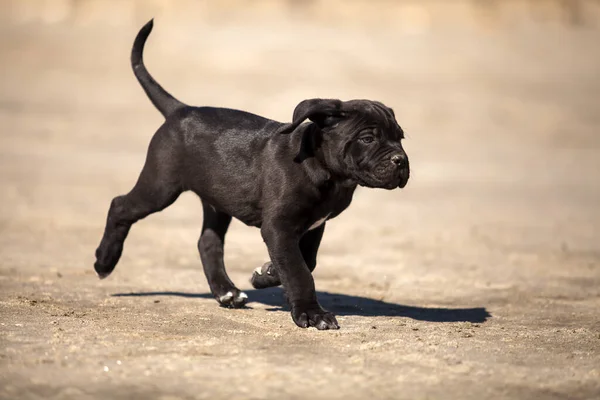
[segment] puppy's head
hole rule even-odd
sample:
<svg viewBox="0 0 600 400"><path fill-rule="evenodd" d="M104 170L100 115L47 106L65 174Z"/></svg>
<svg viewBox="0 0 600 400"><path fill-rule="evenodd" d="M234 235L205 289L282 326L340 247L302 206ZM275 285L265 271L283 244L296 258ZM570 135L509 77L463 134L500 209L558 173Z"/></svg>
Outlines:
<svg viewBox="0 0 600 400"><path fill-rule="evenodd" d="M345 102L333 99L310 99L300 103L294 111L293 122L282 127L279 133L291 133L307 118L315 124L323 144L327 168L340 175L346 176L363 186L390 189L406 187L410 172L408 158L401 144L404 134L402 129L396 121L393 110L379 102L366 100L353 100Z"/></svg>

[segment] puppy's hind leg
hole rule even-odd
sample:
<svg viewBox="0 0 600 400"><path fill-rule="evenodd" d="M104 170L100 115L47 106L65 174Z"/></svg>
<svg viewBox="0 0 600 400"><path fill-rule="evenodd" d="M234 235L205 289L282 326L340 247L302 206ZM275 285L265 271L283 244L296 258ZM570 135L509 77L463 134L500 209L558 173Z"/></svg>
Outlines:
<svg viewBox="0 0 600 400"><path fill-rule="evenodd" d="M106 278L114 269L121 256L124 242L132 225L139 220L151 214L162 210L172 204L183 190L176 172L177 166L177 158L174 153L174 145L164 141L170 139L160 135L160 130L150 143L146 162L136 184L128 194L114 198L111 203L102 240L96 251L96 260L94 267L99 277Z"/></svg>
<svg viewBox="0 0 600 400"><path fill-rule="evenodd" d="M227 307L239 308L244 306L248 300L248 296L237 288L235 286L228 276L226 272L223 258L224 254L224 238L232 218L230 215L217 211L214 207L203 201L203 207L204 215L202 231L198 244L198 248L206 277L212 293L220 304Z"/></svg>

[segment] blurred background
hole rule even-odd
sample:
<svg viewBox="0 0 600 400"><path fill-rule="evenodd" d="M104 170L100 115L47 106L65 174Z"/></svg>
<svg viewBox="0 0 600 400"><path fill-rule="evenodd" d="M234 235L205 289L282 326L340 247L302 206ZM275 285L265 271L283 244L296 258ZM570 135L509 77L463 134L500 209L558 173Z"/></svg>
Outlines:
<svg viewBox="0 0 600 400"><path fill-rule="evenodd" d="M228 395L239 389L263 397L280 393L291 399L303 385L292 370L282 369L281 349L299 356L298 365L330 399L329 376L349 383L336 394L399 398L395 388L403 382L418 383L402 389L408 399L439 393L462 398L525 397L567 393L584 397L599 393L600 219L600 0L175 0L0 0L0 256L0 274L3 350L0 361L5 396L28 393L78 398L84 393L104 393L106 380L119 387L124 398L154 386L157 393L195 396L201 381L228 382L205 393ZM112 296L124 292L208 293L195 247L201 224L201 206L193 194L184 194L172 207L135 225L120 263L111 279L98 283L91 269L110 199L131 189L144 161L147 144L162 120L139 86L129 67L129 52L138 29L152 17L156 21L145 50L145 63L156 80L187 104L236 108L288 122L296 105L305 98L376 99L393 108L407 136L405 145L413 169L408 187L401 191L358 190L351 208L328 225L315 275L318 289L333 295L325 305L342 316L343 336L305 336L292 326L288 313L265 313L273 305L249 291L254 310L230 315L205 296L161 296L160 311L151 299ZM247 290L250 272L268 258L258 231L234 222L228 237L226 261L232 280ZM129 374L97 375L117 357L128 357ZM477 319L458 313L441 324L433 309L480 309ZM256 340L268 340L274 346L247 353ZM347 347L355 350L350 358L334 358ZM141 346L153 347L151 354L130 352ZM478 340L454 345L458 337L474 337ZM190 314L192 325L171 319ZM175 350L164 341L185 339ZM459 324L482 323L480 331ZM319 364L319 355L331 361L331 367ZM360 311L344 313L341 303ZM419 307L408 313L403 305ZM213 369L201 368L209 359Z"/></svg>

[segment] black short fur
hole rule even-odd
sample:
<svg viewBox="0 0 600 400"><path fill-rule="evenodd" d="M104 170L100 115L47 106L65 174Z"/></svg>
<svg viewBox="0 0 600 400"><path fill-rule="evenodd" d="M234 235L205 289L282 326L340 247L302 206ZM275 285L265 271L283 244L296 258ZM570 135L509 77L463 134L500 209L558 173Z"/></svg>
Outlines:
<svg viewBox="0 0 600 400"><path fill-rule="evenodd" d="M142 59L143 47L153 25L151 20L137 34L130 59L136 76L149 98L166 119L150 142L146 161L136 184L130 192L112 199L102 240L96 252L95 270L102 279L112 272L121 256L123 245L130 228L135 222L172 204L182 192L191 190L202 199L204 220L198 248L210 289L221 305L242 307L248 299L228 278L223 261L224 238L232 216L251 226L259 227L271 260L252 274L252 283L257 288L284 285L290 303L292 317L297 326L324 329L339 329L336 318L318 304L312 273L316 265L316 256L325 227L325 220L333 219L348 207L357 185L390 189L406 186L409 176L408 159L401 145L403 133L391 109L378 102L365 100L312 99L303 101L294 110L292 122L285 124L243 111L221 108L187 106L168 94L148 73Z"/></svg>

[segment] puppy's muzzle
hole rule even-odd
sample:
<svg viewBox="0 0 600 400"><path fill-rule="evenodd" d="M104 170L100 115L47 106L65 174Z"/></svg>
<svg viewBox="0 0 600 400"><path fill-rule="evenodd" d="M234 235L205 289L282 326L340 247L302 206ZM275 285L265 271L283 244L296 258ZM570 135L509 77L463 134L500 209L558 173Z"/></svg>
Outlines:
<svg viewBox="0 0 600 400"><path fill-rule="evenodd" d="M391 156L390 160L396 167L398 169L399 179L398 187L403 188L405 187L408 181L410 173L407 155L405 154L398 153Z"/></svg>
<svg viewBox="0 0 600 400"><path fill-rule="evenodd" d="M400 167L401 165L405 163L407 157L401 154L394 154L391 158L391 162L396 165Z"/></svg>

